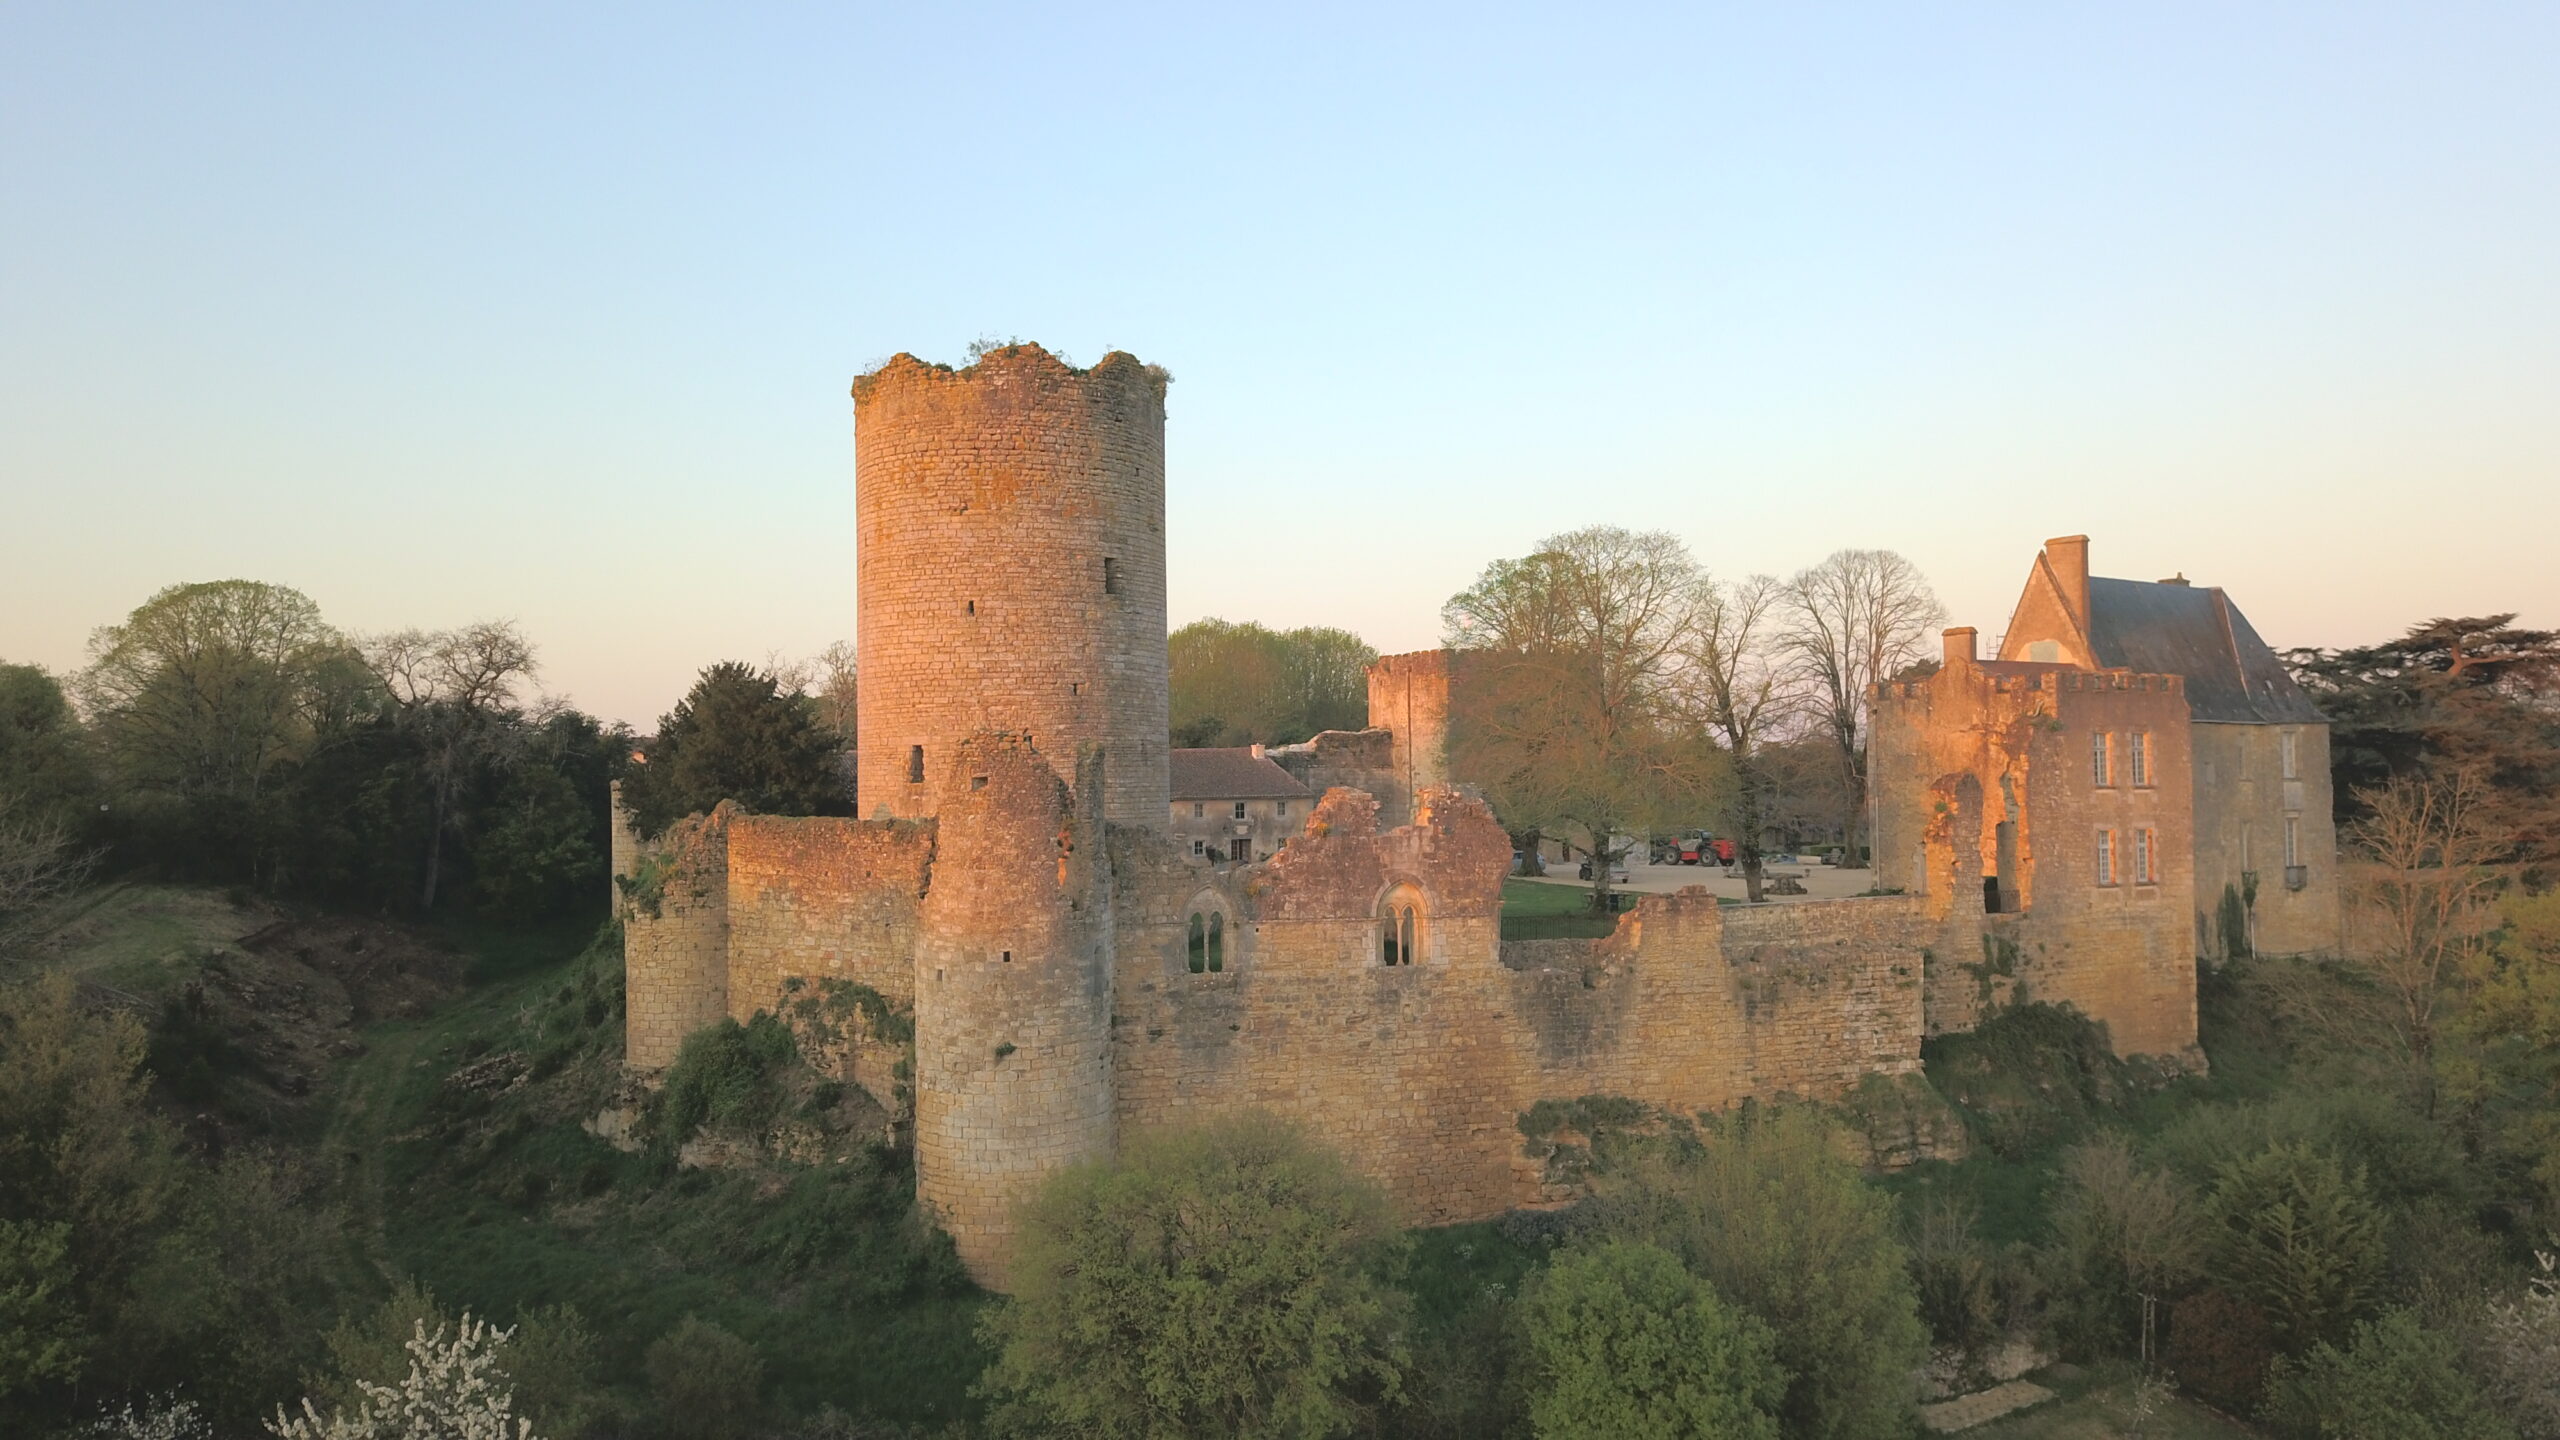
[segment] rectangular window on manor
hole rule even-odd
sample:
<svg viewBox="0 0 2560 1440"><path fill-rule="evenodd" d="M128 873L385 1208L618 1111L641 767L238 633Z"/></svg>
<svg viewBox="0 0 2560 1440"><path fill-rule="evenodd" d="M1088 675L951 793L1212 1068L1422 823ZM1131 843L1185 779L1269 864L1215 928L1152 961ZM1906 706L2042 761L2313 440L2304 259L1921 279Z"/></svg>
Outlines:
<svg viewBox="0 0 2560 1440"><path fill-rule="evenodd" d="M2150 785L2148 747L2148 731L2135 731L2128 734L2128 764L2130 784L2136 788Z"/></svg>
<svg viewBox="0 0 2560 1440"><path fill-rule="evenodd" d="M2095 884L2102 886L2110 886L2116 884L2116 831L2102 828L2096 832L2094 861Z"/></svg>
<svg viewBox="0 0 2560 1440"><path fill-rule="evenodd" d="M2158 880L2156 831L2145 826L2135 830L2134 878L2137 884L2156 884Z"/></svg>
<svg viewBox="0 0 2560 1440"><path fill-rule="evenodd" d="M1239 801L1233 803L1233 818L1237 820L1243 820L1247 818L1247 802Z"/></svg>
<svg viewBox="0 0 2560 1440"><path fill-rule="evenodd" d="M2298 818L2290 815L2284 819L2284 862L2287 867L2300 865L2298 837Z"/></svg>
<svg viewBox="0 0 2560 1440"><path fill-rule="evenodd" d="M2298 779L2298 733L2291 731L2284 731L2279 734L2281 773L2281 779Z"/></svg>
<svg viewBox="0 0 2560 1440"><path fill-rule="evenodd" d="M2092 733L2092 770L2093 784L2098 787L2109 787L2114 784L2112 738L2108 732L2101 731Z"/></svg>

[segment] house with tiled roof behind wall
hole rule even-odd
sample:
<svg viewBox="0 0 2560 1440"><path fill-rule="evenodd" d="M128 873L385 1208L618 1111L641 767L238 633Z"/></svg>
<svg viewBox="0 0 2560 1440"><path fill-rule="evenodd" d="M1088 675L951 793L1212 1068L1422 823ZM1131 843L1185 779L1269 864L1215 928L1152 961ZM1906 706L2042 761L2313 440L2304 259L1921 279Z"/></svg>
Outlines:
<svg viewBox="0 0 2560 1440"><path fill-rule="evenodd" d="M1188 858L1199 864L1239 863L1269 858L1303 827L1319 796L1269 757L1263 745L1256 746L1176 749L1170 751L1170 829Z"/></svg>
<svg viewBox="0 0 2560 1440"><path fill-rule="evenodd" d="M2035 561L1999 651L2002 661L2059 662L2087 670L2171 674L2182 677L2190 719L2196 943L2200 956L2226 953L2227 912L2240 913L2256 950L2270 954L2334 953L2342 946L2341 879L2333 806L2327 721L2223 589L2192 584L2181 575L2153 583L2092 576L2088 536L2049 539Z"/></svg>

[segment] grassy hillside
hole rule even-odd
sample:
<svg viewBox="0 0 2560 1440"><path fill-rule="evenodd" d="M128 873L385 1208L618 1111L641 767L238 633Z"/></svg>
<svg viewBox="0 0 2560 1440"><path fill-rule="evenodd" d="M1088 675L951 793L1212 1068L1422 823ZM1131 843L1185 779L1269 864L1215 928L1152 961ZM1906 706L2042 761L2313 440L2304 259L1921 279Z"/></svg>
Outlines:
<svg viewBox="0 0 2560 1440"><path fill-rule="evenodd" d="M432 1288L447 1303L501 1316L559 1302L575 1306L602 1337L607 1378L636 1400L644 1349L690 1314L744 1337L765 1361L772 1399L794 1413L828 1405L928 1425L975 1413L966 1389L985 1362L972 1334L982 1295L964 1278L944 1241L917 1224L906 1161L884 1147L858 1143L827 1163L688 1168L655 1149L624 1150L590 1133L584 1124L618 1101L622 995L618 934L608 928L586 945L490 957L502 975L428 1018L378 1025L334 1088L329 1150L346 1165L360 1222L379 1235L383 1264Z"/></svg>

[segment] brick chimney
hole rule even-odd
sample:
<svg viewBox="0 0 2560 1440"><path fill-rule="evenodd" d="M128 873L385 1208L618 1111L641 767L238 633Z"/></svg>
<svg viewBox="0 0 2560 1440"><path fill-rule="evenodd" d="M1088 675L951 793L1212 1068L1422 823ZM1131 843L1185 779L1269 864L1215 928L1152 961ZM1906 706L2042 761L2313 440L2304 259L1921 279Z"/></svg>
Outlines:
<svg viewBox="0 0 2560 1440"><path fill-rule="evenodd" d="M1950 627L1942 631L1942 663L1948 667L1973 663L1977 657L1976 643L1977 631L1975 627Z"/></svg>
<svg viewBox="0 0 2560 1440"><path fill-rule="evenodd" d="M2089 585L2090 572L2088 559L2089 539L2086 534L2050 539L2044 545L2045 557L2060 585L2064 602L2082 633L2086 635L2090 622Z"/></svg>

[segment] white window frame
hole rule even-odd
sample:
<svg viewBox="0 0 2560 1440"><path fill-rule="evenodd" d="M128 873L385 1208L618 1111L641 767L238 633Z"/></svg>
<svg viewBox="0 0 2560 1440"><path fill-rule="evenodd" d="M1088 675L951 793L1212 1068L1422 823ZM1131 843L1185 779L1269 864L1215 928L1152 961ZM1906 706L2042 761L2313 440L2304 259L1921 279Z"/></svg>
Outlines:
<svg viewBox="0 0 2560 1440"><path fill-rule="evenodd" d="M2102 887L2116 886L2116 831L2110 827L2101 827L2096 831L2093 856L2095 884Z"/></svg>
<svg viewBox="0 0 2560 1440"><path fill-rule="evenodd" d="M2142 788L2151 785L2149 758L2149 732L2139 729L2128 732L2127 747L2128 780L2131 787Z"/></svg>
<svg viewBox="0 0 2560 1440"><path fill-rule="evenodd" d="M2093 784L2096 788L2113 788L2115 784L2115 759L2112 732L2100 730L2092 732L2091 765Z"/></svg>
<svg viewBox="0 0 2560 1440"><path fill-rule="evenodd" d="M1247 819L1248 802L1241 800L1233 802L1233 819L1240 821Z"/></svg>
<svg viewBox="0 0 2560 1440"><path fill-rule="evenodd" d="M2299 778L2299 736L2297 731L2287 730L2279 732L2281 779L2292 780Z"/></svg>

